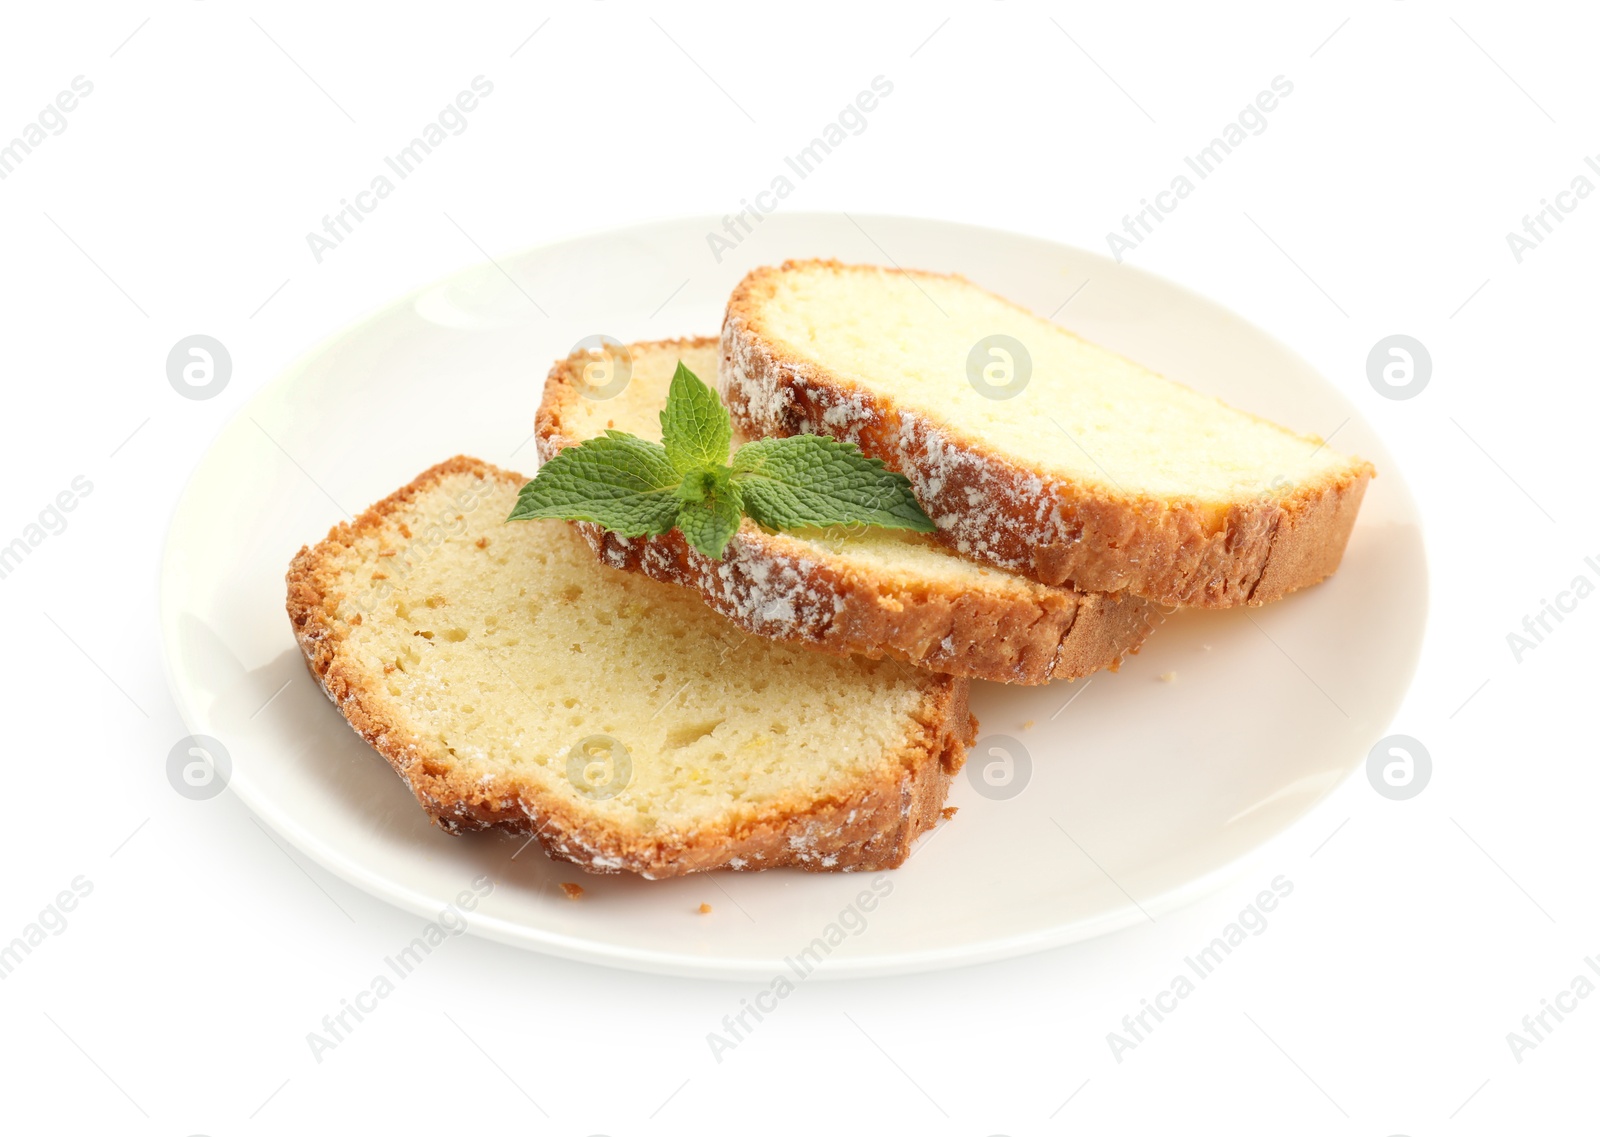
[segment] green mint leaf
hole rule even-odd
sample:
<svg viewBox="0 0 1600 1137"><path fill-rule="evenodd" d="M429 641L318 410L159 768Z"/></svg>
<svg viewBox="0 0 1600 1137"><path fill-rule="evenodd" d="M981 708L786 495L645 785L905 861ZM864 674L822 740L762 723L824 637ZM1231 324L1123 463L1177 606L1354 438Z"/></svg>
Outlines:
<svg viewBox="0 0 1600 1137"><path fill-rule="evenodd" d="M721 495L732 488L732 471L726 467L705 467L697 470L692 470L684 476L676 491L677 499L682 502L699 502Z"/></svg>
<svg viewBox="0 0 1600 1137"><path fill-rule="evenodd" d="M667 402L660 416L663 440L667 456L680 473L703 467L722 467L727 464L731 439L731 418L713 390L680 362L671 381Z"/></svg>
<svg viewBox="0 0 1600 1137"><path fill-rule="evenodd" d="M742 446L733 457L733 480L741 495L745 511L760 524L773 529L815 528L862 523L881 527L933 532L935 527L916 500L904 475L887 470L879 459L865 457L854 444L816 435L800 435L787 438L758 440Z"/></svg>
<svg viewBox="0 0 1600 1137"><path fill-rule="evenodd" d="M746 514L768 528L782 530L857 524L932 533L935 527L915 499L907 479L862 454L854 444L816 435L754 441L737 450L730 465L731 419L714 392L679 361L661 416L663 442L657 444L614 429L556 454L521 490L509 520L544 518L589 521L626 537L661 535L675 528L702 554L720 560Z"/></svg>
<svg viewBox="0 0 1600 1137"><path fill-rule="evenodd" d="M533 480L523 486L509 520L548 518L594 522L625 537L664 534L674 526L680 504L676 493L682 478L660 445L621 432L609 431L604 435L563 450L540 467Z"/></svg>
<svg viewBox="0 0 1600 1137"><path fill-rule="evenodd" d="M707 471L715 483L702 496L681 501L676 518L676 524L691 545L706 556L720 560L728 544L739 528L743 513L743 505L739 488L731 482L727 470ZM685 481L686 486L695 475L691 474Z"/></svg>

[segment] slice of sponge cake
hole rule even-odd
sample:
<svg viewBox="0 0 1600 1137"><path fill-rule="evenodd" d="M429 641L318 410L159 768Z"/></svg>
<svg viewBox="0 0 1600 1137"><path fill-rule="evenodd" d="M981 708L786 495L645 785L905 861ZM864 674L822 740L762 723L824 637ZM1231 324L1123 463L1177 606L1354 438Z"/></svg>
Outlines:
<svg viewBox="0 0 1600 1137"><path fill-rule="evenodd" d="M710 607L748 631L836 653L897 658L932 671L1027 685L1074 678L1112 666L1142 643L1157 617L1154 606L1134 596L1098 594L1042 584L962 557L923 535L880 529L771 532L747 518L719 561L695 551L677 531L653 538L624 538L584 522L578 528L606 563L694 589ZM537 418L541 459L612 428L659 441L661 411L678 361L713 383L720 353L715 338L647 342L575 354L552 367ZM590 398L594 375L617 378L625 352L629 374L625 386L607 399Z"/></svg>
<svg viewBox="0 0 1600 1137"><path fill-rule="evenodd" d="M964 555L1048 583L1132 593L1164 603L1214 607L1263 603L1324 578L1337 567L1373 469L1370 464L1196 392L1093 344L957 276L800 260L751 272L732 293L723 327L721 383L736 426L754 437L814 432L849 440L907 476L944 542Z"/></svg>
<svg viewBox="0 0 1600 1137"><path fill-rule="evenodd" d="M524 478L466 457L439 464L295 558L287 575L289 619L312 672L354 728L390 762L434 820L452 833L496 827L535 835L549 855L595 871L663 877L717 868L883 869L903 863L915 839L939 819L951 779L975 733L963 679L914 671L889 661L838 658L747 634L712 613L690 591L602 566L567 522L506 522Z"/></svg>

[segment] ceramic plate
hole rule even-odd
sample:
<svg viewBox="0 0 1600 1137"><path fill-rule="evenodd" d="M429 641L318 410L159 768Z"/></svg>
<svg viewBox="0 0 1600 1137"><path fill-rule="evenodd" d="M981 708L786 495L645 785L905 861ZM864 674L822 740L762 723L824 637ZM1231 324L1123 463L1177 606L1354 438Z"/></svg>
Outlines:
<svg viewBox="0 0 1600 1137"><path fill-rule="evenodd" d="M161 616L170 683L189 729L222 742L232 763L227 788L296 848L356 886L430 919L482 873L496 884L468 918L474 933L559 956L641 970L761 980L789 971L789 958L818 977L910 972L1004 957L1096 936L1168 911L1227 882L1252 852L1306 813L1358 766L1397 710L1416 663L1426 610L1426 570L1417 512L1393 462L1354 408L1293 353L1235 315L1177 285L1086 252L1011 233L908 218L773 214L718 261L707 238L721 219L686 219L606 232L500 258L417 292L324 344L264 389L221 434L199 465L175 512L164 557ZM1331 580L1262 609L1173 614L1119 673L1035 688L973 685L982 735L950 797L960 814L923 839L904 868L886 874L722 873L661 882L587 875L505 835L450 836L433 827L388 765L350 730L306 671L284 614L284 570L295 551L445 457L461 452L531 474L533 417L547 367L593 334L628 340L716 333L729 290L753 266L813 255L956 272L1180 381L1303 432L1326 435L1378 465L1341 569ZM562 881L582 883L582 901L564 898Z"/></svg>

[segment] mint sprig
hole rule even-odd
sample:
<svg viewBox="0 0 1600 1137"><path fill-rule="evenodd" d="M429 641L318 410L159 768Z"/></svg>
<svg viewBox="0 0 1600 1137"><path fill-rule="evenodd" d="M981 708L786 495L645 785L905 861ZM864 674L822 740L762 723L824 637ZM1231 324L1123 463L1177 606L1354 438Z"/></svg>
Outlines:
<svg viewBox="0 0 1600 1137"><path fill-rule="evenodd" d="M836 524L863 524L928 532L935 528L911 493L906 477L885 468L880 460L863 456L854 444L819 435L801 435L788 438L758 440L741 447L733 457L732 473L743 496L745 512L763 525L775 529L818 528Z"/></svg>
<svg viewBox="0 0 1600 1137"><path fill-rule="evenodd" d="M908 480L847 442L814 435L754 441L737 449L730 462L731 418L713 391L680 362L671 382L667 403L660 416L663 443L655 443L615 430L565 449L541 466L534 479L523 486L509 520L544 518L589 521L625 537L654 536L678 528L695 549L719 560L746 514L768 529L786 530L858 524L931 533L935 527L913 496Z"/></svg>
<svg viewBox="0 0 1600 1137"><path fill-rule="evenodd" d="M667 457L680 472L687 474L697 469L720 469L726 467L731 443L731 418L713 390L684 366L680 360L670 384L667 402L660 416L663 443Z"/></svg>
<svg viewBox="0 0 1600 1137"><path fill-rule="evenodd" d="M541 466L535 479L523 486L510 519L554 518L595 522L622 535L632 537L665 533L674 527L681 503L676 494L682 478L660 446L621 432L607 430L606 434L560 452Z"/></svg>

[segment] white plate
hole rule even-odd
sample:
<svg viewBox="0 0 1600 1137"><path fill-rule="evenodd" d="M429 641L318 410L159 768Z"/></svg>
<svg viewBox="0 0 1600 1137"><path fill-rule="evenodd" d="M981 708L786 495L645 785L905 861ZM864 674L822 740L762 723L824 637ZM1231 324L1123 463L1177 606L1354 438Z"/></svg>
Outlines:
<svg viewBox="0 0 1600 1137"><path fill-rule="evenodd" d="M769 980L834 923L845 929L815 973L838 977L915 971L1005 957L1103 934L1192 900L1229 880L1247 854L1302 816L1361 763L1398 706L1417 661L1426 607L1426 571L1416 508L1383 446L1355 410L1290 351L1231 313L1175 285L1093 254L1018 235L908 218L775 214L717 264L705 238L721 219L673 220L571 240L471 269L408 297L323 346L266 387L220 435L189 483L172 521L163 566L161 619L171 687L190 730L221 740L232 758L230 789L282 836L339 876L401 907L433 918L478 874L491 874L496 887L469 917L473 932L574 959L650 971ZM988 798L963 774L950 797L961 813L921 843L908 864L878 880L893 889L861 919L846 913L875 877L783 871L656 881L586 875L498 834L456 838L431 827L403 783L346 725L305 670L285 618L283 573L292 553L437 461L460 451L531 473L533 416L548 365L592 333L627 341L717 331L727 292L751 266L809 255L955 271L1047 315L1089 280L1058 318L1070 328L1188 384L1302 431L1329 434L1379 467L1339 574L1262 610L1175 614L1118 673L1035 689L975 684L972 703L986 736L1010 735L1032 756L1026 784L1010 799ZM973 778L1001 774L983 741L968 765ZM572 903L555 886L581 881L585 897Z"/></svg>

